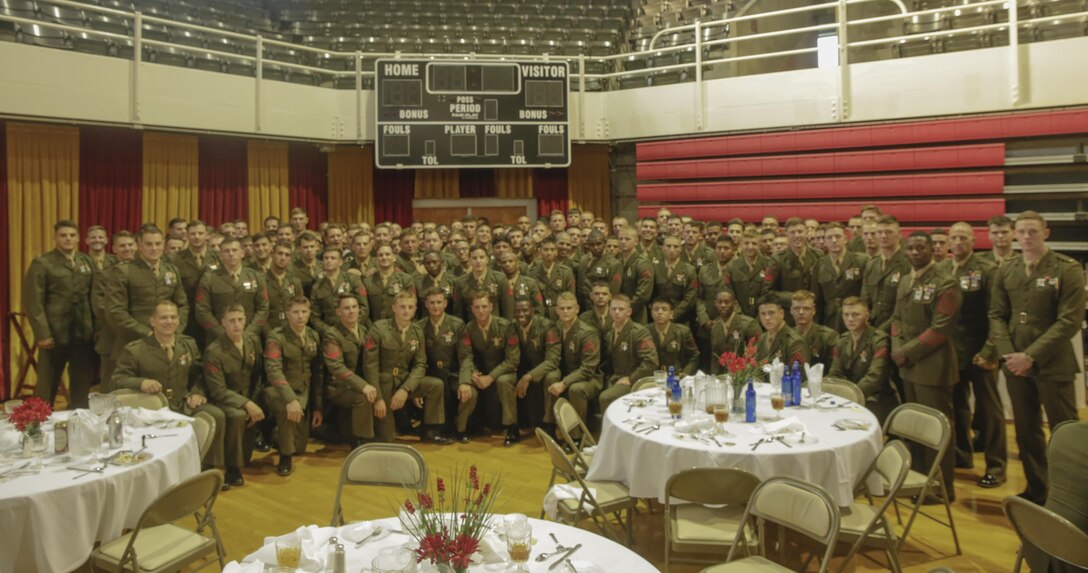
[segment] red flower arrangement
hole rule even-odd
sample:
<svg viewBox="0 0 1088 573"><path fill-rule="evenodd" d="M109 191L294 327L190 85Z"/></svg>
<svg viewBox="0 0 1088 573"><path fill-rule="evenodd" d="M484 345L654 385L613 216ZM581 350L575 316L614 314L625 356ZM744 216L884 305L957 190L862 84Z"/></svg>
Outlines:
<svg viewBox="0 0 1088 573"><path fill-rule="evenodd" d="M14 408L8 419L16 428L20 432L30 435L35 435L41 432L41 424L48 420L52 413L52 409L49 404L40 398L36 397L31 397L26 399L23 403Z"/></svg>
<svg viewBox="0 0 1088 573"><path fill-rule="evenodd" d="M719 363L728 373L732 375L735 381L739 379L741 382L746 383L748 378L758 379L762 373L762 369L763 363L757 362L756 357L757 350L756 345L758 340L754 337L747 341L747 344L743 355L738 355L733 352L728 352L722 353L719 357Z"/></svg>
<svg viewBox="0 0 1088 573"><path fill-rule="evenodd" d="M434 492L420 490L415 493L415 503L410 499L405 500L400 517L404 529L418 541L420 547L416 550L417 562L428 560L433 564L446 564L458 572L465 572L471 563L471 557L478 549L482 538L490 522L492 509L498 493L498 481L481 483L476 466L472 464L467 471L467 479L455 478L447 492L447 484L441 477L437 477Z"/></svg>

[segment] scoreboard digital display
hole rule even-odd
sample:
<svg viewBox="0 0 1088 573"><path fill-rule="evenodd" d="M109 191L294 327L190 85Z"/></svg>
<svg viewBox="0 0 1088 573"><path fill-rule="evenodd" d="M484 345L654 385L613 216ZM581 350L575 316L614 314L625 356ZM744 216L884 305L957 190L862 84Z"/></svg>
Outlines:
<svg viewBox="0 0 1088 573"><path fill-rule="evenodd" d="M379 59L376 63L376 166L383 168L521 167L566 167L570 162L569 112L569 66L567 62L466 61Z"/></svg>

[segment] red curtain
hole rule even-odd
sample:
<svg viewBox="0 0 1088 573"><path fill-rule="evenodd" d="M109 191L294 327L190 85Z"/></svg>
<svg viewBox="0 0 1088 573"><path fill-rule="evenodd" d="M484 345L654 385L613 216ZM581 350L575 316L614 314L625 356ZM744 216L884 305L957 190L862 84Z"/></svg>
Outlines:
<svg viewBox="0 0 1088 573"><path fill-rule="evenodd" d="M80 155L79 222L85 235L87 227L97 224L105 227L110 236L120 230L136 231L140 227L143 186L142 155L142 132L128 129L82 128L80 132Z"/></svg>
<svg viewBox="0 0 1088 573"><path fill-rule="evenodd" d="M491 198L496 196L497 192L497 188L495 180L495 170L486 168L461 168L459 171L459 196L462 198Z"/></svg>
<svg viewBox="0 0 1088 573"><path fill-rule="evenodd" d="M374 169L373 179L374 211L374 223L389 222L394 222L404 226L411 225L413 213L412 203L414 196L415 172L411 170Z"/></svg>
<svg viewBox="0 0 1088 573"><path fill-rule="evenodd" d="M9 222L8 211L7 178L6 125L0 122L0 253L5 253L0 262L0 319L3 323L0 327L0 400L6 399L9 392L8 383L10 379L10 355L8 342L10 335L10 330L7 316L10 309L9 291L10 275L10 257L5 254L9 252L8 226Z"/></svg>
<svg viewBox="0 0 1088 573"><path fill-rule="evenodd" d="M291 208L302 207L308 212L310 228L316 229L318 224L327 219L328 206L328 163L326 154L312 144L299 144L289 144L288 155L288 170L290 195L289 202Z"/></svg>
<svg viewBox="0 0 1088 573"><path fill-rule="evenodd" d="M199 140L199 195L198 208L199 218L208 225L217 227L224 222L245 218L247 213L248 189L247 141L239 138L216 138L206 137Z"/></svg>
<svg viewBox="0 0 1088 573"><path fill-rule="evenodd" d="M565 212L568 204L568 169L550 169L536 168L533 172L533 190L538 202L538 217L547 217L551 211L557 209Z"/></svg>

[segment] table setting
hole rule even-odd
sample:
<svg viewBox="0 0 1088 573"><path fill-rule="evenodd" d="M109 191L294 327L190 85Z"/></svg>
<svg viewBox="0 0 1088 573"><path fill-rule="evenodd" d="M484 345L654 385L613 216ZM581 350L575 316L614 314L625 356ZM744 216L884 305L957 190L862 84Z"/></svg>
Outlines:
<svg viewBox="0 0 1088 573"><path fill-rule="evenodd" d="M170 411L120 407L108 394L92 395L91 409L54 412L43 402L31 397L15 408L37 409L35 444L31 444L26 424L15 425L9 412L0 423L0 529L8 533L0 539L0 572L73 570L86 561L97 541L111 540L133 525L149 504L169 487L200 472L200 457L190 418Z"/></svg>
<svg viewBox="0 0 1088 573"><path fill-rule="evenodd" d="M618 481L627 485L633 497L663 499L664 487L670 476L688 467L734 467L752 473L761 479L786 475L823 486L840 505L847 506L853 499L854 484L882 448L882 431L875 417L863 406L840 397L819 393L818 375L813 369L809 386L788 394L798 402L791 407L780 382L740 384L735 388L724 378L696 374L678 382L679 392L673 392L664 384L632 393L613 404L605 413L601 434L586 477L593 481ZM772 379L778 381L783 372L768 368ZM754 411L747 412L747 395L753 397ZM741 401L735 398L742 387Z"/></svg>

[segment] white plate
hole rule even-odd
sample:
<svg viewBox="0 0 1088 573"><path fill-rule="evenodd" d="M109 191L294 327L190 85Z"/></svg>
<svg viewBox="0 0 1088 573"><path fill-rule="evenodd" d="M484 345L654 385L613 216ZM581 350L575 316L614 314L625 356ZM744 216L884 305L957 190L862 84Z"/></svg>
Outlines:
<svg viewBox="0 0 1088 573"><path fill-rule="evenodd" d="M802 441L802 434L798 433L784 435L784 438L787 443L794 444L800 444L811 445L819 443L819 438L811 433L804 433L804 438Z"/></svg>
<svg viewBox="0 0 1088 573"><path fill-rule="evenodd" d="M605 573L605 569L599 565L589 561L577 560L572 560L571 564L578 573ZM555 571L559 572L570 573L570 569L562 566L556 568Z"/></svg>
<svg viewBox="0 0 1088 573"><path fill-rule="evenodd" d="M339 531L339 537L352 543L357 543L369 537L375 528L374 523L367 521L362 521L342 526ZM388 537L392 532L392 528L387 527L383 527L381 532L367 540L368 544Z"/></svg>

